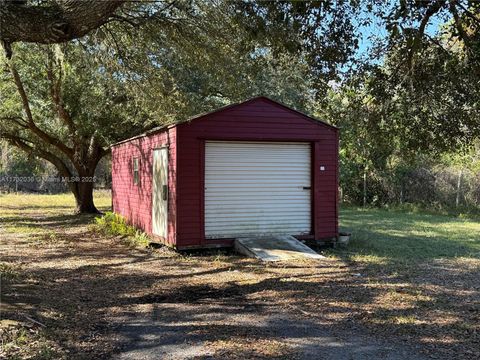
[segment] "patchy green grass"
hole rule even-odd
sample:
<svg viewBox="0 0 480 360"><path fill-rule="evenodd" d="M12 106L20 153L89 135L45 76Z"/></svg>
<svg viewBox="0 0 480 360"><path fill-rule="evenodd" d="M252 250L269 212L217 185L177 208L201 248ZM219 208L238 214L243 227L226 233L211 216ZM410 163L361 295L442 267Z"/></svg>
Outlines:
<svg viewBox="0 0 480 360"><path fill-rule="evenodd" d="M0 321L0 358L15 360L27 359L44 360L53 360L59 358L59 353L56 351L54 343L46 338L43 331L38 329L34 329L30 327L22 326L19 322L8 320ZM5 354L5 358L1 356Z"/></svg>
<svg viewBox="0 0 480 360"><path fill-rule="evenodd" d="M51 233L51 229L59 227L66 227L70 226L90 223L95 215L86 214L80 215L74 215L75 204L75 200L72 194L68 193L51 195L41 194L17 194L11 193L9 194L0 194L0 206L1 212L0 221L0 225L5 233L12 234L30 239L31 240L52 241L57 234ZM95 204L100 211L106 211L110 210L111 204L111 196L110 191L99 190L94 192L94 200Z"/></svg>
<svg viewBox="0 0 480 360"><path fill-rule="evenodd" d="M118 238L135 239L137 231L111 213L94 223L95 215L73 215L74 203L72 195L60 195L0 195L0 272L2 276L2 319L0 323L0 358L69 359L109 358L117 351L138 342L137 338L119 336L119 323L133 316L136 323L158 318L168 327L178 327L178 337L158 337L154 345L171 346L203 341L213 359L278 358L293 358L299 349L285 343L285 335L295 331L296 324L308 321L309 326L331 329L332 333L347 339L353 331L400 348L417 349L424 355L439 359L477 359L480 330L479 318L480 308L480 255L479 242L480 224L472 220L428 214L368 209L342 208L341 227L354 233L349 247L329 250L330 257L317 261L268 264L222 252L191 252L187 255L175 253L166 247L146 250L128 247ZM108 192L95 193L96 204L103 211L109 211L110 199ZM280 317L286 323L278 335L267 321L279 322ZM156 336L159 328L153 327L144 337ZM258 319L264 318L267 326L258 326Z"/></svg>
<svg viewBox="0 0 480 360"><path fill-rule="evenodd" d="M63 209L69 212L72 212L75 206L75 199L71 193L53 194L54 195L44 194L11 193L9 194L0 194L0 208L2 208L2 217L4 217L4 212L8 215L9 209L14 211L22 210L26 212L30 212L41 208L43 213L47 213L52 212L57 213L58 211ZM95 204L99 210L104 211L108 210L111 206L111 198L110 191L104 190L94 191L94 200Z"/></svg>
<svg viewBox="0 0 480 360"><path fill-rule="evenodd" d="M349 257L353 260L374 264L383 265L390 263L407 263L438 259L469 258L480 259L480 222L471 220L440 215L414 213L402 211L377 209L366 209L347 207L341 210L340 224L342 229L352 232L351 242L347 249L337 249L334 253Z"/></svg>
<svg viewBox="0 0 480 360"><path fill-rule="evenodd" d="M5 263L0 263L0 286L2 281L10 281L15 280L19 278L21 273L19 267L11 264Z"/></svg>
<svg viewBox="0 0 480 360"><path fill-rule="evenodd" d="M139 247L144 248L149 246L150 240L147 234L128 224L127 223L125 218L112 212L106 212L103 216L95 218L95 224L91 228L92 230L100 232L106 235L121 236L123 241L128 245L134 247Z"/></svg>

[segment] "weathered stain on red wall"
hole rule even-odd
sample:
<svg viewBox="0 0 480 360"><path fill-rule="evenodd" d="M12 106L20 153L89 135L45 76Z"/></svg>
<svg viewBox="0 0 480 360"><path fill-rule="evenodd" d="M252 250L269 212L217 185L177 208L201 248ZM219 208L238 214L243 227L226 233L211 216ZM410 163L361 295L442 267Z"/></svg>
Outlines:
<svg viewBox="0 0 480 360"><path fill-rule="evenodd" d="M317 121L266 98L260 97L197 118L189 122L180 124L170 129L121 143L112 147L112 191L114 211L127 218L129 222L151 234L152 224L151 220L152 206L152 149L169 144L169 196L168 243L179 248L197 247L222 244L229 245L231 241L206 240L204 236L204 160L205 140L267 141L299 141L310 142L312 147L312 235L315 239L332 238L338 235L338 211L337 207L338 187L338 129ZM133 184L132 162L134 157L140 157L140 186Z"/></svg>
<svg viewBox="0 0 480 360"><path fill-rule="evenodd" d="M152 235L152 179L153 149L168 146L169 150L169 192L168 207L169 211L168 236L167 242L173 245L175 244L176 204L176 127L149 136L141 137L117 145L112 148L112 194L113 210L124 217L133 225L141 229L147 233ZM138 185L133 182L133 161L135 157L139 158L139 168L140 180Z"/></svg>

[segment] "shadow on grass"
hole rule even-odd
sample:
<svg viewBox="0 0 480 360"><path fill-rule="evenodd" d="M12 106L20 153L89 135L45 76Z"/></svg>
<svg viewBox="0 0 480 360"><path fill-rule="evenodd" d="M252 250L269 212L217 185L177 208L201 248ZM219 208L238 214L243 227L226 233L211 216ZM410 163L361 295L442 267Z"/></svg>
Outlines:
<svg viewBox="0 0 480 360"><path fill-rule="evenodd" d="M72 207L66 207L66 214L44 215L34 214L20 215L4 218L0 218L0 226L10 226L31 228L33 233L37 229L44 229L67 228L73 226L91 224L96 217L101 216L101 214L74 214ZM111 209L107 207L98 209L103 213Z"/></svg>
<svg viewBox="0 0 480 360"><path fill-rule="evenodd" d="M39 248L30 259L21 253L2 254L2 261L29 264L22 269L23 275L2 284L3 317L21 319L18 309L46 325L46 337L68 352L71 359L108 358L115 350L144 352L150 350L158 358L173 351L193 349L195 343L232 341L241 346L222 349L215 358L291 358L303 351L309 359L322 354L331 359L351 358L365 344L356 334L386 336L391 349L372 339L375 350L366 350L365 358L418 358L418 354L400 353L391 340L401 338L407 342L407 349L416 348L429 349L442 358L467 357L476 353L480 337L478 326L479 268L459 269L450 264L436 263L420 270L408 264L410 260L434 260L445 252L442 246L447 248L445 258L452 258L455 252L466 254L472 250L456 234L453 240L436 228L448 222L448 218L433 220L434 227L423 225L424 230L411 231L426 221L424 216L352 212L343 213L342 223L355 233L351 248L334 251L348 261L348 265L318 261L315 265L289 264L264 264L253 261L246 261L236 256L225 257L214 268L215 256L175 257L157 257L146 251L132 250L101 240L97 233L83 232L75 238L79 246L60 246L47 250ZM89 223L94 216L58 215L0 220L1 225L27 226L32 229L73 227ZM363 265L356 265L354 260L357 254L382 257L385 263L373 264L368 274L355 275ZM265 348L285 343L286 339L296 344L295 350L273 351L272 355L255 350L255 343ZM331 334L347 334L350 338L342 342L331 341ZM447 241L458 241L458 247L448 247ZM390 265L395 262L403 264L399 271ZM426 247L428 251L420 257L417 253ZM97 262L85 265L86 260Z"/></svg>

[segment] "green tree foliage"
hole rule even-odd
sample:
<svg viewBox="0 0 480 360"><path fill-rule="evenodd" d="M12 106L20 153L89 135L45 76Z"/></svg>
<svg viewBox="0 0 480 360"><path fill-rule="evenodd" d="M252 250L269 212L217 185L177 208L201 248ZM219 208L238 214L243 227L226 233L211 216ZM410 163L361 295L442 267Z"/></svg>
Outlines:
<svg viewBox="0 0 480 360"><path fill-rule="evenodd" d="M54 164L63 177L75 180L68 183L77 201L77 212L96 212L92 195L93 184L81 180L92 178L99 160L109 152L109 144L156 126L182 120L188 116L260 94L267 95L305 110L313 94L307 65L301 57L295 57L287 52L276 52L253 39L239 26L230 12L234 10L229 3L219 3L217 9L199 2L194 9L172 9L169 19L185 12L193 22L182 19L181 26L175 21L156 19L145 26L138 27L123 23L104 27L94 35L68 43L58 45L14 44L12 58L3 57L1 66L6 69L1 78L0 136L30 154L44 158Z"/></svg>
<svg viewBox="0 0 480 360"><path fill-rule="evenodd" d="M468 170L468 163L478 166L478 161L471 153L472 144L480 138L480 84L478 80L478 58L472 51L478 42L478 28L466 14L462 26L469 35L467 40L458 33L458 24L455 19L449 20L436 35L422 36L416 52L412 57L411 37L405 32L395 35L396 42L387 48L382 62L362 64L331 92L321 107L326 118L342 127L342 148L341 152L342 168L341 182L347 200L359 203L380 204L408 201L421 202L428 205L460 206L462 182L468 177L473 184L476 170ZM472 195L467 203L476 207L478 203L477 195ZM469 185L471 195L475 193L477 185Z"/></svg>
<svg viewBox="0 0 480 360"><path fill-rule="evenodd" d="M93 201L92 194L94 171L101 158L109 152L108 145L111 140L128 131L132 131L133 127L120 120L130 115L134 110L119 96L118 89L110 87L111 79L103 75L101 67L91 67L88 59L89 53L75 45L53 46L25 45L16 44L14 59L3 59L3 67L10 71L3 74L0 84L1 89L2 105L0 109L0 136L29 154L40 157L52 163L68 183L77 201L77 211L88 212L96 211Z"/></svg>
<svg viewBox="0 0 480 360"><path fill-rule="evenodd" d="M426 0L422 1L406 0L391 2L379 0L369 0L365 2L367 11L376 15L382 22L389 35L382 40L380 46L387 50L395 49L400 45L404 47L406 51L404 59L405 63L411 66L417 58L422 57L422 50L432 46L448 51L444 45L436 36L429 33L428 28L434 22L445 24L445 29L449 36L457 38L462 44L471 61L478 63L479 59L479 36L480 22L479 18L480 2L473 0Z"/></svg>
<svg viewBox="0 0 480 360"><path fill-rule="evenodd" d="M27 22L22 31L10 31L21 24L9 23L10 35L0 34L7 56L13 54L13 59L3 58L2 67L8 70L0 76L0 136L31 154L49 159L64 176L91 175L111 143L159 125L172 123L196 114L257 95L266 95L299 109L312 113L341 127L341 181L346 197L356 202L383 203L408 200L406 189L429 183L447 154L451 154L449 167L456 175L459 168L455 162L480 135L479 114L480 37L479 2L464 0L404 0L396 2L347 0L298 2L284 1L174 1L140 2L109 1L91 22L72 15L76 6L83 15L91 10L79 3L49 0L13 2L0 13L2 24L12 16ZM365 63L355 57L361 26L370 24L375 16L389 34L378 41ZM48 21L36 37L28 33L30 13L61 11L71 22ZM79 211L95 211L90 187L72 182L71 188L77 199ZM444 23L441 33L433 34L428 29L434 21ZM21 41L60 44L55 46L24 45ZM64 31L81 25L83 20L88 24L79 32ZM50 37L52 26L57 37Z"/></svg>
<svg viewBox="0 0 480 360"><path fill-rule="evenodd" d="M355 27L355 21L359 16L361 8L359 1L340 0L336 1L241 1L236 3L236 17L238 25L246 29L251 37L273 49L274 53L286 50L305 59L310 68L310 73L314 80L314 88L317 93L317 98L323 97L327 89L328 81L339 79L339 68L352 60L358 45L359 34Z"/></svg>
<svg viewBox="0 0 480 360"><path fill-rule="evenodd" d="M189 13L189 20L181 20L165 23L159 19L146 23L141 29L122 24L113 24L97 34L96 40L106 43L112 51L102 55L103 65L111 72L118 73L127 80L127 85L136 101L141 101L144 109L148 109L149 119L155 119L156 123L177 121L198 113L209 111L229 103L241 101L256 95L267 95L302 109L307 109L313 96L312 77L308 65L301 56L294 55L286 51L275 51L262 40L251 37L250 33L238 24L238 19L234 18L235 9L230 3L218 2L215 6L200 1L195 7L194 13Z"/></svg>
<svg viewBox="0 0 480 360"><path fill-rule="evenodd" d="M32 156L28 157L20 150L14 147L8 146L8 143L4 141L0 141L0 176L34 176L42 174L45 169L44 163L38 159Z"/></svg>

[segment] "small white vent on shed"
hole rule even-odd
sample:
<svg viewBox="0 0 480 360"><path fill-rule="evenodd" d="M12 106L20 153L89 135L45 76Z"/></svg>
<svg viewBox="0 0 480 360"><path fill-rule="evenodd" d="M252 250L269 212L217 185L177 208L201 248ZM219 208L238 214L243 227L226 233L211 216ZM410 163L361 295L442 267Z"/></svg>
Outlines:
<svg viewBox="0 0 480 360"><path fill-rule="evenodd" d="M309 143L277 142L257 142L207 141L205 151L205 237L210 238L231 238L253 235L278 234L307 234L311 232L311 148Z"/></svg>

